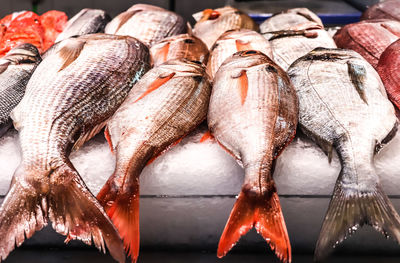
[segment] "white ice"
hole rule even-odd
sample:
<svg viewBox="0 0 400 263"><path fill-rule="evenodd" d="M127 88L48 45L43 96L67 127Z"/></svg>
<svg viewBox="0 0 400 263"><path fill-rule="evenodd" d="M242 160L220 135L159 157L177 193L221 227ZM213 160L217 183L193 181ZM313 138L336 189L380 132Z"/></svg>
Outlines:
<svg viewBox="0 0 400 263"><path fill-rule="evenodd" d="M146 167L141 175L141 194L146 195L236 195L240 190L244 174L243 170L230 155L225 152L213 139L200 143L199 141L206 129L202 128L197 130L188 136L179 144L158 158L151 164ZM332 161L329 165L328 159L321 149L308 139L302 136L294 140L285 150L277 160L274 176L279 194L292 195L330 195L340 170L340 164L335 153ZM92 192L96 195L114 169L115 159L102 135L98 135L79 150L71 154L71 160ZM375 165L387 194L392 195L400 194L400 135L399 134L376 156ZM0 196L6 194L13 174L20 161L20 150L16 131L9 131L0 141Z"/></svg>

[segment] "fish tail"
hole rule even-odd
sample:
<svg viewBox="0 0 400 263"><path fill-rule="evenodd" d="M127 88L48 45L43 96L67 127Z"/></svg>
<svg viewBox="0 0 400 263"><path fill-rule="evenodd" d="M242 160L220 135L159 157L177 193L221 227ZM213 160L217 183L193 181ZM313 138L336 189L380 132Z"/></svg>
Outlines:
<svg viewBox="0 0 400 263"><path fill-rule="evenodd" d="M122 187L115 184L114 175L113 175L102 188L97 197L99 201L103 206L117 229L124 243L125 250L131 258L133 263L137 261L139 254L140 239L139 224L139 183L138 179L135 184L131 185L128 189L122 189Z"/></svg>
<svg viewBox="0 0 400 263"><path fill-rule="evenodd" d="M79 175L70 163L65 163L51 172L48 177L41 175L32 175L32 171L28 171L22 167L18 168L14 175L11 187L0 209L0 233L2 237L0 243L0 262L14 249L14 245L20 246L26 238L30 238L35 232L47 225L49 218L53 227L58 233L68 236L66 240L77 239L89 245L93 242L96 247L104 252L106 244L111 254L118 262L125 262L125 256L122 243L117 231L99 203L89 191Z"/></svg>
<svg viewBox="0 0 400 263"><path fill-rule="evenodd" d="M362 192L346 190L340 179L337 181L334 191L317 243L314 257L314 261L321 261L340 243L355 232L360 227L366 224L370 225L387 237L391 237L400 244L400 218L390 201L378 183L373 190Z"/></svg>
<svg viewBox="0 0 400 263"><path fill-rule="evenodd" d="M246 234L251 228L255 227L258 233L266 240L277 256L282 262L291 262L291 247L278 196L275 190L266 194L255 193L248 190L245 185L240 193L231 213L220 240L217 253L217 256L221 258L226 255L229 251L236 243L242 235Z"/></svg>

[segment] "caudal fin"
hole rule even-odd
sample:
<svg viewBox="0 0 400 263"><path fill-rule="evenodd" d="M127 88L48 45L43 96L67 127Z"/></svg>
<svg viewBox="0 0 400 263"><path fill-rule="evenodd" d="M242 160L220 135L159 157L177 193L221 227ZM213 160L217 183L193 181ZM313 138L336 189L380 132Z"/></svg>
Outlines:
<svg viewBox="0 0 400 263"><path fill-rule="evenodd" d="M35 177L26 177L22 168L18 170L14 178L9 192L0 209L0 234L2 237L0 240L0 259L4 260L10 252L14 249L15 245L20 246L26 238L30 238L35 232L47 225L47 217L49 217L53 227L57 232L64 235L68 235L68 239L76 239L81 240L87 244L91 245L92 241L97 248L105 252L105 246L107 246L112 256L119 262L125 262L125 256L121 240L115 228L101 206L87 188L77 172L70 164L65 164L53 171L50 175L50 180L46 182L46 180L41 181L33 179Z"/></svg>
<svg viewBox="0 0 400 263"><path fill-rule="evenodd" d="M291 262L291 247L286 227L282 213L278 196L276 192L265 194L267 195L257 195L251 192L243 188L234 206L224 230L219 243L217 254L220 258L226 255L229 251L236 243L242 235L246 234L251 228L255 227L258 233L266 240L277 256L282 262Z"/></svg>
<svg viewBox="0 0 400 263"><path fill-rule="evenodd" d="M111 177L103 187L97 197L99 201L103 206L117 229L124 243L125 250L129 255L133 263L137 261L139 253L140 240L139 223L139 184L137 183L127 190L122 191L118 186L114 185Z"/></svg>
<svg viewBox="0 0 400 263"><path fill-rule="evenodd" d="M376 185L375 190L363 193L352 191L345 191L343 185L338 181L335 188L319 237L316 247L314 258L315 261L321 261L340 243L355 232L360 227L366 224L370 225L387 237L391 237L400 244L400 218L387 196L382 190L380 185Z"/></svg>

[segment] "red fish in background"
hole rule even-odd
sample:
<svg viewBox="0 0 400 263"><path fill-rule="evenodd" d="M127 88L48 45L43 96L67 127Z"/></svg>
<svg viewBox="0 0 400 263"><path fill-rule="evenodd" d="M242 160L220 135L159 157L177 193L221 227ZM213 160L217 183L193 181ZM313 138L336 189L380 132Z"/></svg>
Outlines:
<svg viewBox="0 0 400 263"><path fill-rule="evenodd" d="M23 43L30 43L36 46L40 52L43 52L43 40L44 32L43 28L40 23L40 17L36 14L30 11L25 11L27 12L16 13L7 16L0 21L6 27L5 31L0 42L0 56L4 56L7 52L16 46Z"/></svg>
<svg viewBox="0 0 400 263"><path fill-rule="evenodd" d="M58 35L64 28L68 18L64 12L52 10L40 16L30 11L16 12L6 16L0 20L0 57L5 55L9 51L16 46L23 43L30 43L36 46L41 54L52 45Z"/></svg>
<svg viewBox="0 0 400 263"><path fill-rule="evenodd" d="M53 45L57 37L64 29L68 20L68 19L67 15L63 12L55 10L52 10L45 13L40 16L40 22L44 30L44 39L43 44L44 50L46 50Z"/></svg>

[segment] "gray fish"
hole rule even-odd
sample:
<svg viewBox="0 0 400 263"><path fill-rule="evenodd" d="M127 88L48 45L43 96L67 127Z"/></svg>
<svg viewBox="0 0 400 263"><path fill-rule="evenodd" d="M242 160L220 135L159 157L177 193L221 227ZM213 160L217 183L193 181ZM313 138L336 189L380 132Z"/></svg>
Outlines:
<svg viewBox="0 0 400 263"><path fill-rule="evenodd" d="M104 32L105 25L112 19L105 11L98 9L94 9L84 8L77 14L68 21L65 28L57 37L55 41L56 43L60 41L68 38L72 36L76 36L94 33L99 33Z"/></svg>
<svg viewBox="0 0 400 263"><path fill-rule="evenodd" d="M115 17L110 23L108 23L105 29L105 33L110 34L123 35L127 35L138 39L147 45L151 46L156 43L167 37L179 34L185 33L187 29L185 20L177 14L159 7L142 4L138 4L131 7L131 8Z"/></svg>
<svg viewBox="0 0 400 263"><path fill-rule="evenodd" d="M80 176L69 160L71 150L80 146L100 131L106 122L121 104L134 84L149 68L149 49L139 41L131 37L100 34L94 34L63 40L59 50L47 56L36 69L27 86L25 96L11 114L14 124L19 133L20 143L22 151L22 160L14 174L10 189L0 209L0 260L4 260L16 245L20 246L26 238L30 238L35 232L43 228L50 220L56 232L68 236L67 240L78 239L88 244L93 244L104 252L106 244L113 258L120 262L125 262L125 255L123 245L117 231L100 204L87 188Z"/></svg>
<svg viewBox="0 0 400 263"><path fill-rule="evenodd" d="M315 260L320 261L338 244L351 235L361 226L367 224L372 226L387 237L390 236L400 243L400 218L390 201L384 192L374 166L374 155L387 143L394 137L397 129L397 120L393 106L387 98L385 90L378 74L369 63L354 51L339 49L328 49L318 48L299 59L289 67L288 73L298 94L299 102L299 122L301 129L317 143L329 156L334 147L337 151L342 167L335 186L330 204L320 233L315 252Z"/></svg>
<svg viewBox="0 0 400 263"><path fill-rule="evenodd" d="M35 69L41 60L39 52L35 46L29 43L25 43L17 46L8 52L7 55L0 59L0 137L4 135L4 134L12 125L10 118L10 113L17 105L21 100L24 95L26 85Z"/></svg>

